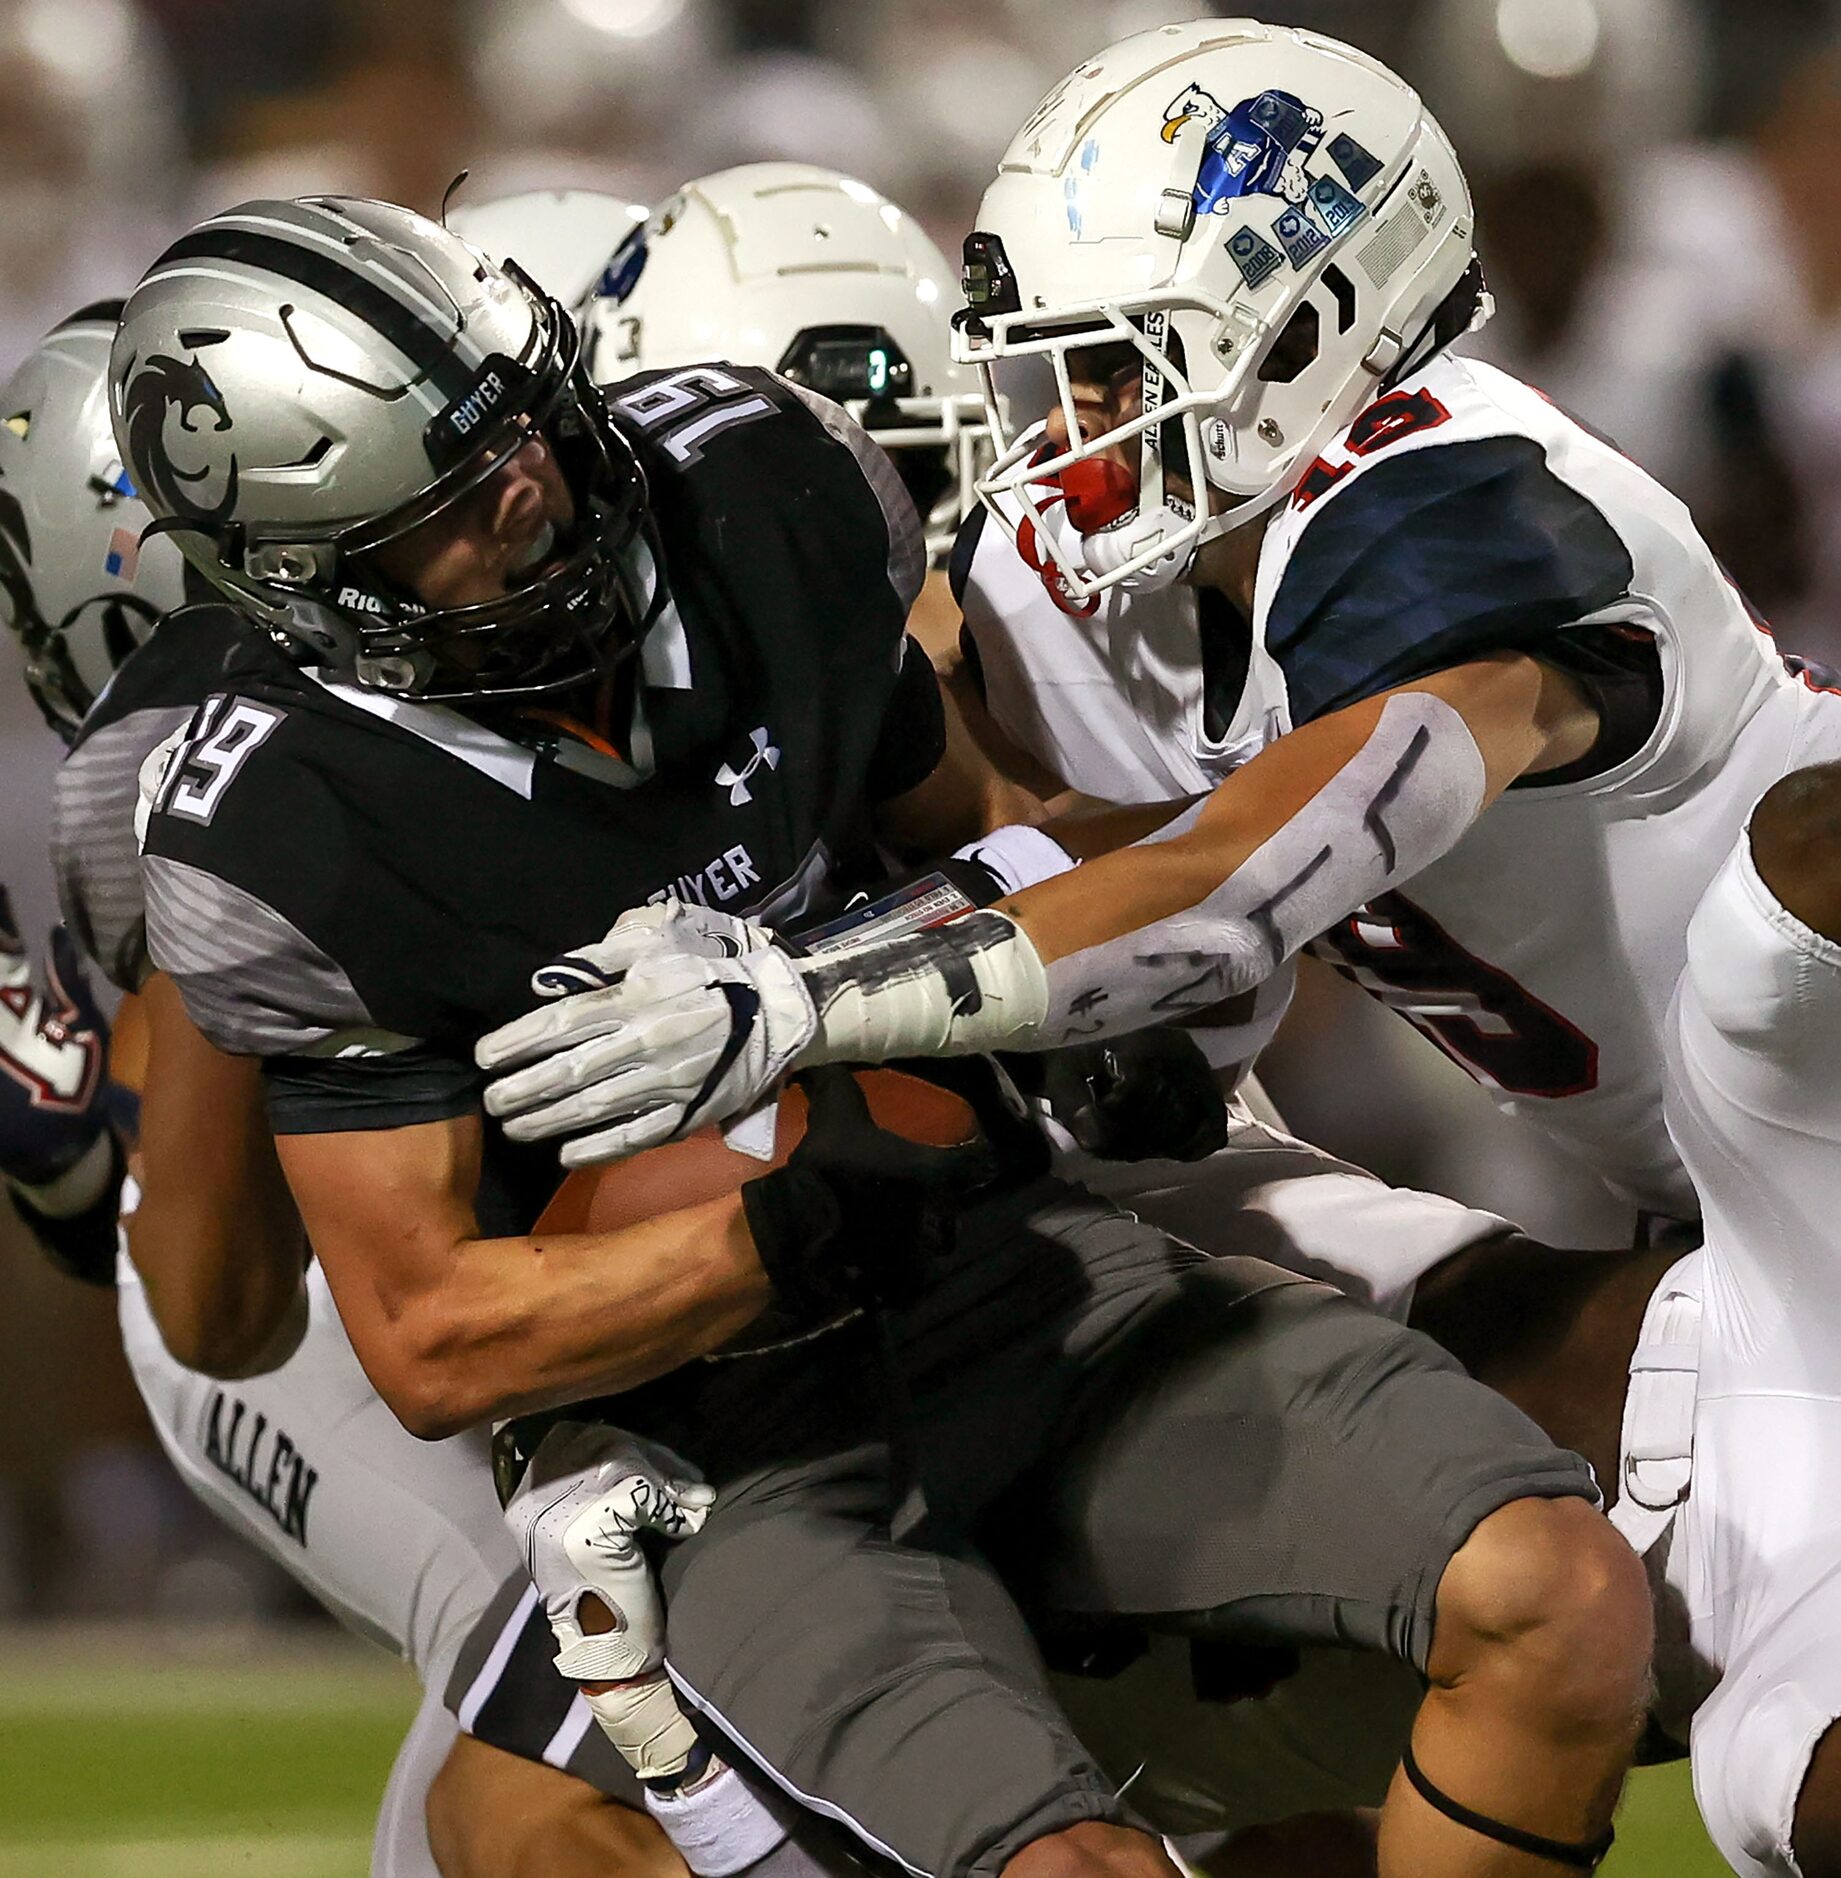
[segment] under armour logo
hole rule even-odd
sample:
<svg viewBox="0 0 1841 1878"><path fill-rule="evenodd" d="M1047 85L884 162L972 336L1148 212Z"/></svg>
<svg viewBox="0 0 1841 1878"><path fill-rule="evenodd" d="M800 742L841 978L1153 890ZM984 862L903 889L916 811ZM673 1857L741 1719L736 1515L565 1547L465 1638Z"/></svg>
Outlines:
<svg viewBox="0 0 1841 1878"><path fill-rule="evenodd" d="M777 770L781 754L779 748L770 743L767 729L763 725L750 732L755 751L739 772L726 762L718 771L714 780L717 785L728 787L731 806L745 805L753 799L748 781L764 762L768 768Z"/></svg>

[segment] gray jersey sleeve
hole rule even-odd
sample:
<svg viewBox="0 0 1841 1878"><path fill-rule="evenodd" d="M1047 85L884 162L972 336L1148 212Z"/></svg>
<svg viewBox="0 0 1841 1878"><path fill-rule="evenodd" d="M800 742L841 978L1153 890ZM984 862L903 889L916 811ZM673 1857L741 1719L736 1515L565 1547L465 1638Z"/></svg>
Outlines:
<svg viewBox="0 0 1841 1878"><path fill-rule="evenodd" d="M345 971L280 913L249 892L191 864L151 852L140 859L146 903L147 947L152 966L174 979L193 1023L217 1048L233 1055L275 1056L329 1053L359 1043L375 1052L400 1047L406 1040L380 1031Z"/></svg>
<svg viewBox="0 0 1841 1878"><path fill-rule="evenodd" d="M63 918L77 942L112 983L125 992L137 992L153 969L147 953L146 913L135 830L140 769L150 753L192 717L189 704L141 709L90 733L65 761L59 773L55 790L51 850Z"/></svg>

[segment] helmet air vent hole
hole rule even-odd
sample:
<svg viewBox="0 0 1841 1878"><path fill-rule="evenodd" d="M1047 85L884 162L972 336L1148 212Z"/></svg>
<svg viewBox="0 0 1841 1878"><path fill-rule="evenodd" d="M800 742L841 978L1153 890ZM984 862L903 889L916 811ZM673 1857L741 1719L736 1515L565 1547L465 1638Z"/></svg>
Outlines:
<svg viewBox="0 0 1841 1878"><path fill-rule="evenodd" d="M1291 384L1318 358L1320 349L1321 323L1316 306L1307 301L1297 308L1270 347L1257 375L1262 382L1273 384Z"/></svg>
<svg viewBox="0 0 1841 1878"><path fill-rule="evenodd" d="M230 337L229 330L218 328L191 328L181 330L177 335L180 345L187 350L198 351L227 341Z"/></svg>
<svg viewBox="0 0 1841 1878"><path fill-rule="evenodd" d="M1322 279L1336 299L1339 335L1348 333L1356 323L1357 297L1353 284L1338 266L1332 263L1325 268Z"/></svg>

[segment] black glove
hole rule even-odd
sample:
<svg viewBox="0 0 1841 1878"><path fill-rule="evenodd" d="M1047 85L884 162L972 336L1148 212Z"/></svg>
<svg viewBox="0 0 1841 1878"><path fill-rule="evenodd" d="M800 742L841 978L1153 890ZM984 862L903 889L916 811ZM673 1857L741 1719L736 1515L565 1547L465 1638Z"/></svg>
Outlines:
<svg viewBox="0 0 1841 1878"><path fill-rule="evenodd" d="M1066 1047L1040 1056L1038 1089L1054 1115L1083 1151L1102 1159L1130 1161L1157 1158L1194 1162L1222 1149L1228 1137L1225 1101L1206 1057L1187 1031L1161 1026L1102 1042Z"/></svg>
<svg viewBox="0 0 1841 1878"><path fill-rule="evenodd" d="M126 1172L126 1159L119 1140L112 1132L105 1137L107 1153L106 1171L100 1171L97 1195L79 1211L62 1215L42 1211L16 1187L12 1189L13 1206L49 1262L66 1276L105 1290L115 1286L119 1230L121 1188Z"/></svg>
<svg viewBox="0 0 1841 1878"><path fill-rule="evenodd" d="M903 1306L921 1294L931 1263L951 1250L963 1198L994 1176L997 1157L982 1143L940 1149L916 1143L877 1125L853 1073L833 1065L807 1072L797 1079L809 1103L805 1135L785 1166L742 1186L745 1215L762 1264L787 1308L816 1320L861 1306Z"/></svg>

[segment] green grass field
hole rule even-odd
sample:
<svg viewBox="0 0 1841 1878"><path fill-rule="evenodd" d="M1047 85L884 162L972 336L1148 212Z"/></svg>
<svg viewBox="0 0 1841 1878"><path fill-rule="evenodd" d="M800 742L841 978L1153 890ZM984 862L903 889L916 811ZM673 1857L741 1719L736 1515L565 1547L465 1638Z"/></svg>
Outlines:
<svg viewBox="0 0 1841 1878"><path fill-rule="evenodd" d="M396 1749L419 1698L407 1669L361 1646L319 1641L304 1651L262 1647L226 1660L168 1659L135 1644L99 1638L0 1645L0 1878L362 1878L367 1871L371 1821Z"/></svg>
<svg viewBox="0 0 1841 1878"><path fill-rule="evenodd" d="M416 1707L416 1690L407 1670L359 1647L330 1640L299 1651L266 1646L208 1662L167 1657L109 1636L10 1643L0 1632L0 1878L365 1878L371 1819L399 1740ZM1639 1774L1633 1784L1605 1878L1716 1878L1725 1870L1698 1828L1684 1766Z"/></svg>

